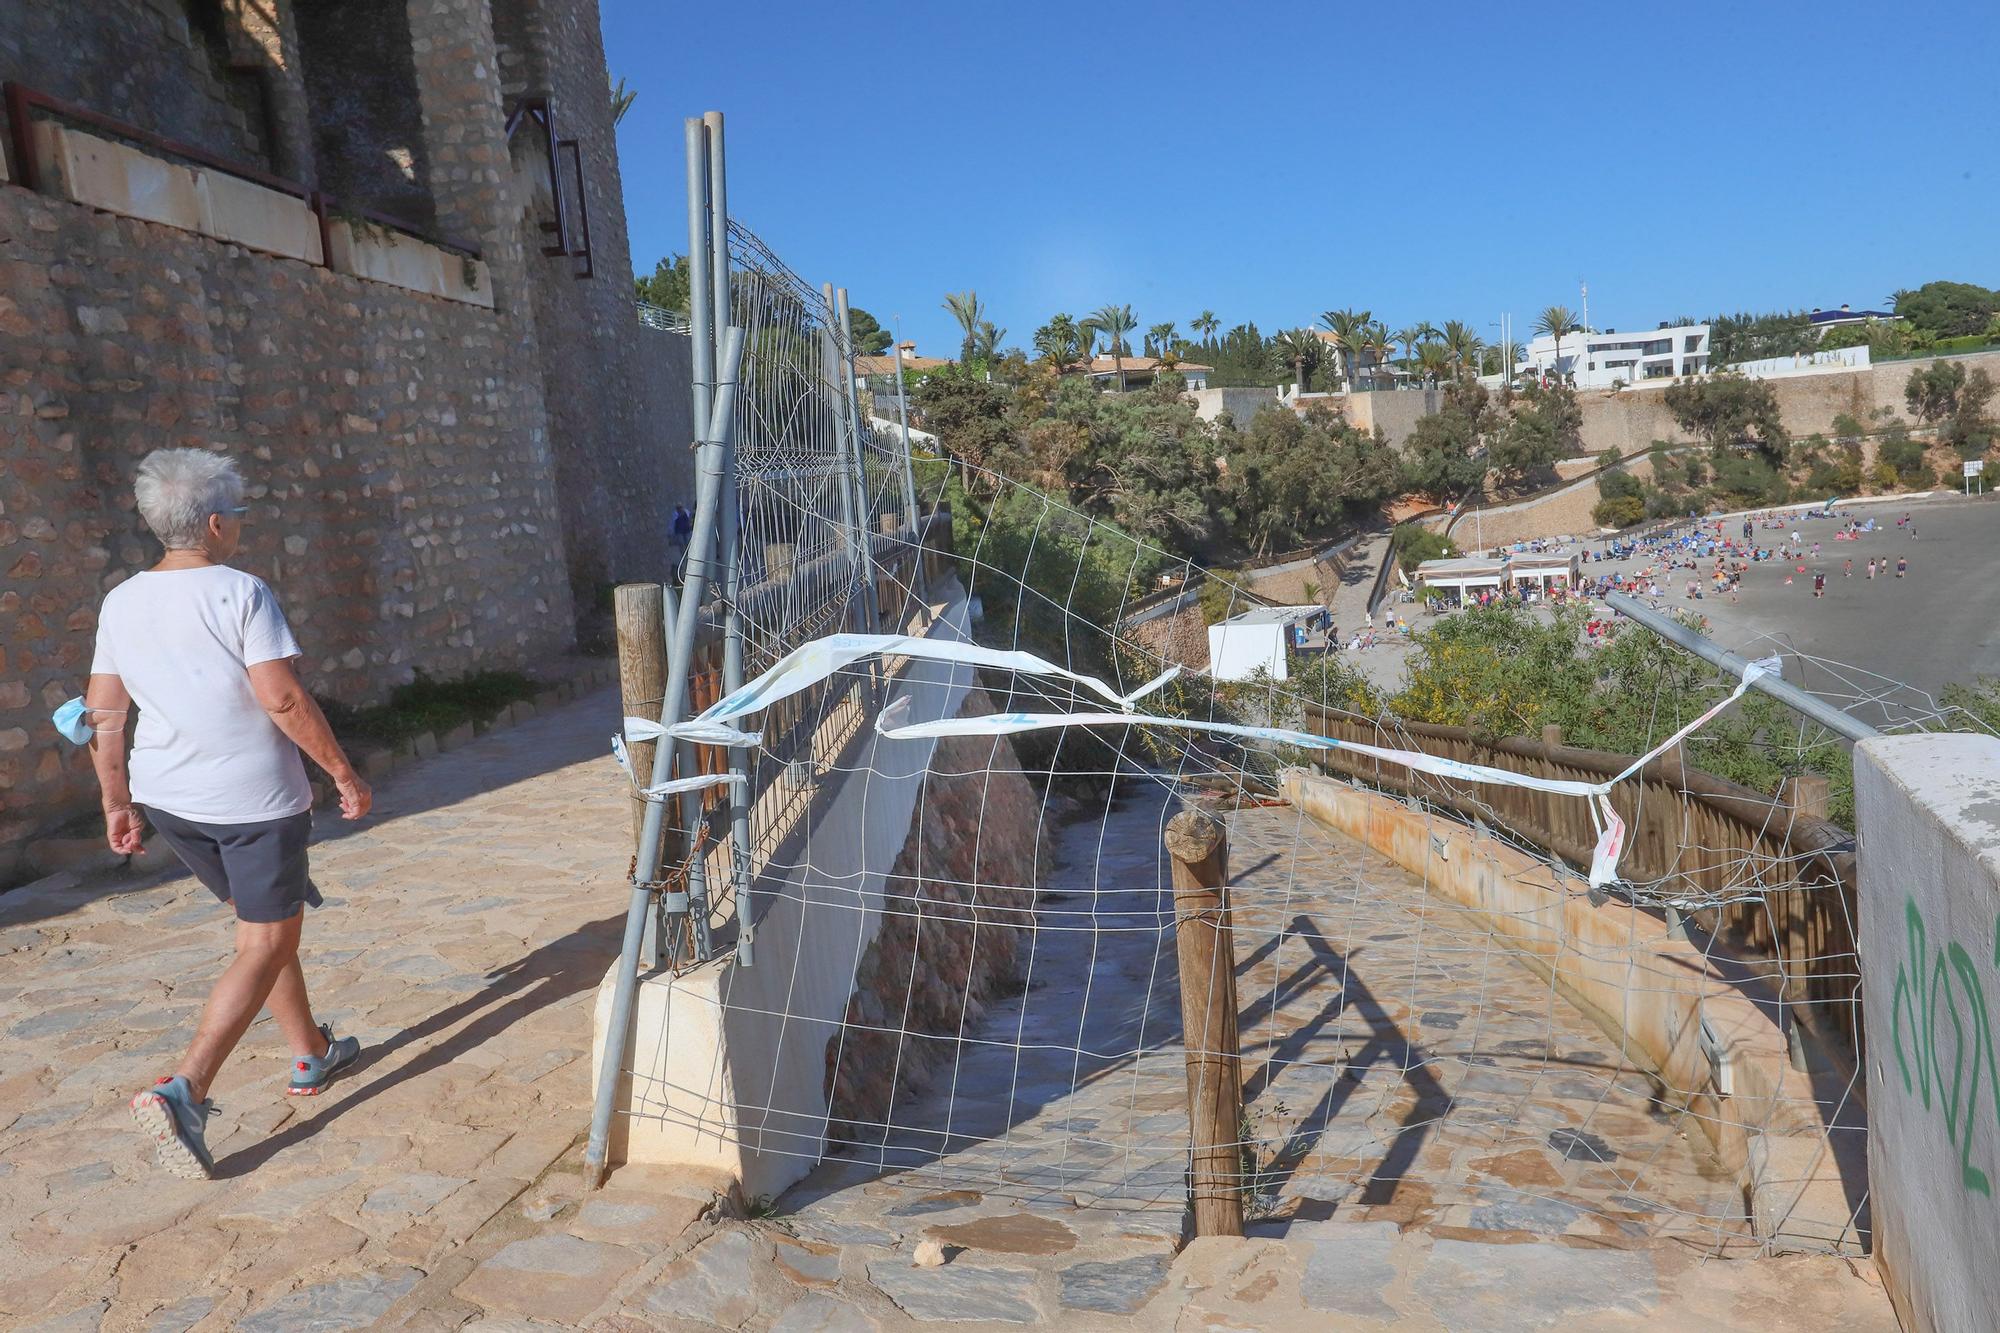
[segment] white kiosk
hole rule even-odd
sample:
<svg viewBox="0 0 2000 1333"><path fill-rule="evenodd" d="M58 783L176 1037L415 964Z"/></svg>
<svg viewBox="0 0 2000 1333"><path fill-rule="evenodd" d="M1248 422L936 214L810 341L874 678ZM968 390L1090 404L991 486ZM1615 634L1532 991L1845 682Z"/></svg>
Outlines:
<svg viewBox="0 0 2000 1333"><path fill-rule="evenodd" d="M1579 586L1580 559L1575 553L1528 552L1513 554L1508 563L1508 585L1525 594L1538 597L1547 595L1558 588L1573 591Z"/></svg>
<svg viewBox="0 0 2000 1333"><path fill-rule="evenodd" d="M1233 681L1249 679L1261 667L1277 680L1288 679L1287 650L1298 631L1324 628L1327 613L1322 605L1302 605L1257 607L1208 628L1210 673L1217 680Z"/></svg>
<svg viewBox="0 0 2000 1333"><path fill-rule="evenodd" d="M1438 588L1452 605L1458 605L1483 592L1500 592L1507 576L1504 560L1482 557L1424 560L1416 570L1419 588Z"/></svg>

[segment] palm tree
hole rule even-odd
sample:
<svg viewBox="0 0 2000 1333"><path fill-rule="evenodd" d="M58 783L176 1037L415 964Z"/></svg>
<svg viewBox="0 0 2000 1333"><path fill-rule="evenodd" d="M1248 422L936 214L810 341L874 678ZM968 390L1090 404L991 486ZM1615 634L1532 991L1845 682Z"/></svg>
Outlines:
<svg viewBox="0 0 2000 1333"><path fill-rule="evenodd" d="M1208 346L1215 332L1220 326L1220 322L1212 310L1204 309L1199 315L1190 321L1191 327L1201 336L1203 346Z"/></svg>
<svg viewBox="0 0 2000 1333"><path fill-rule="evenodd" d="M1325 350L1325 342L1308 328L1297 328L1279 333L1273 340L1273 349L1281 365L1288 364L1294 369L1297 379L1297 393L1309 392L1311 372L1319 365Z"/></svg>
<svg viewBox="0 0 2000 1333"><path fill-rule="evenodd" d="M1424 326L1412 325L1400 329L1393 335L1394 341L1402 345L1404 352L1404 365L1406 370L1413 367L1417 348L1425 339Z"/></svg>
<svg viewBox="0 0 2000 1333"><path fill-rule="evenodd" d="M1561 376L1561 339L1567 333L1575 331L1578 319L1570 309L1562 305L1553 305L1544 309L1539 316L1533 331L1538 335L1548 335L1554 339L1556 372Z"/></svg>
<svg viewBox="0 0 2000 1333"><path fill-rule="evenodd" d="M1387 365L1389 352L1394 339L1383 323L1376 321L1371 324L1365 338L1364 347L1373 356L1378 367Z"/></svg>
<svg viewBox="0 0 2000 1333"><path fill-rule="evenodd" d="M1160 357L1168 356L1177 332L1176 324L1169 321L1150 326L1147 332L1146 341L1151 354Z"/></svg>
<svg viewBox="0 0 2000 1333"><path fill-rule="evenodd" d="M1454 376L1459 375L1467 364L1477 365L1477 355L1484 345L1483 341L1470 325L1458 320L1451 320L1446 322L1441 335L1444 347L1450 356Z"/></svg>
<svg viewBox="0 0 2000 1333"><path fill-rule="evenodd" d="M969 289L962 293L947 293L943 305L959 324L962 330L961 360L968 363L973 359L977 335L985 316L985 309L974 291Z"/></svg>
<svg viewBox="0 0 2000 1333"><path fill-rule="evenodd" d="M973 338L973 359L990 362L996 359L1000 341L1005 337L1006 329L997 327L991 320L982 319Z"/></svg>
<svg viewBox="0 0 2000 1333"><path fill-rule="evenodd" d="M1371 323L1372 312L1347 309L1324 312L1320 318L1322 326L1333 334L1333 342L1339 347L1344 365L1344 373L1349 391L1353 391L1357 386L1360 353Z"/></svg>
<svg viewBox="0 0 2000 1333"><path fill-rule="evenodd" d="M1034 345L1038 353L1060 373L1081 357L1086 339L1082 330L1071 315L1059 312L1037 331L1034 337Z"/></svg>
<svg viewBox="0 0 2000 1333"><path fill-rule="evenodd" d="M1440 342L1425 341L1419 347L1417 367L1420 375L1434 387L1449 368L1449 354Z"/></svg>
<svg viewBox="0 0 2000 1333"><path fill-rule="evenodd" d="M1105 305L1091 315L1090 322L1110 338L1110 353L1113 358L1120 393L1124 391L1126 386L1122 357L1130 351L1122 339L1138 325L1129 305L1121 305Z"/></svg>
<svg viewBox="0 0 2000 1333"><path fill-rule="evenodd" d="M614 127L621 123L630 109L637 96L637 90L628 87L624 78L620 76L610 90L610 101L613 118Z"/></svg>

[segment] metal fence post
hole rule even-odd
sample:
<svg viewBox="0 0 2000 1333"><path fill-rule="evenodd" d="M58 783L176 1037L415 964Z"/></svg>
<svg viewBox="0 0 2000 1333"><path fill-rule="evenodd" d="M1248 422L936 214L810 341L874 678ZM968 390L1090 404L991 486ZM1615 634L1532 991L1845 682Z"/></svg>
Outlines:
<svg viewBox="0 0 2000 1333"><path fill-rule="evenodd" d="M872 579L869 540L864 531L867 520L860 489L855 485L852 464L858 453L852 399L847 393L848 350L839 330L834 287L824 282L821 290L829 320L823 332L824 354L829 382L840 394L835 407L835 448L838 458L836 487L844 526L848 534L853 574L867 592L868 600L859 604L864 611L872 605ZM874 633L877 627L872 619L857 628ZM848 614L851 620L856 604L850 596Z"/></svg>
<svg viewBox="0 0 2000 1333"><path fill-rule="evenodd" d="M724 632L722 682L725 693L736 690L744 684L744 627L739 603L742 576L741 491L737 469L737 430L732 429L725 441L719 531ZM738 780L725 789L729 812L731 887L737 923L736 962L745 967L753 964L755 923L751 892L749 809L750 758L746 750L734 747L727 752L728 769ZM712 304L727 323L734 308L730 269L723 115L711 111L702 117L708 133L709 229Z"/></svg>
<svg viewBox="0 0 2000 1333"><path fill-rule="evenodd" d="M713 551L723 460L720 439L726 439L734 426L735 390L744 343L743 330L732 326L727 333L710 421L702 424L704 435L688 570L678 602L678 618L670 636L668 673L661 711L662 722L679 721L685 712L694 640L711 559L692 553ZM637 968L652 888L644 867L657 864L665 821L665 801L649 800L642 828L631 903L618 969L585 1158L586 1182L594 1188L603 1182L615 1096L637 992ZM697 910L691 887L700 863L698 842L688 846L689 893L660 896L682 898L671 906L688 914L693 927ZM676 741L666 735L656 748L650 783L658 784L670 777Z"/></svg>
<svg viewBox="0 0 2000 1333"><path fill-rule="evenodd" d="M867 632L874 633L882 630L875 580L875 521L870 499L862 440L863 427L853 363L853 348L847 291L840 287L834 291L833 311L839 343L841 380L847 406L850 483L854 490L862 584Z"/></svg>
<svg viewBox="0 0 2000 1333"><path fill-rule="evenodd" d="M893 348L897 396L898 421L901 438L901 474L904 508L904 526L918 546L917 556L912 565L912 581L914 589L921 590L926 586L922 541L918 531L919 521L913 471L913 444L909 429L901 342L899 337Z"/></svg>
<svg viewBox="0 0 2000 1333"><path fill-rule="evenodd" d="M661 919L669 910L664 893L656 903L654 886L664 834L665 810L662 801L649 800L645 806L634 867L632 892L597 1085L585 1161L586 1182L592 1189L602 1184L606 1170L609 1130L637 986L637 971L643 953L649 965L657 965L664 929ZM699 260L707 251L707 132L701 119L687 118L684 123L690 245L690 392L695 439L688 446L697 450L711 419L711 387L714 371L709 266ZM672 744L660 743L648 774L634 768L642 784L658 783L671 775ZM679 622L670 573L662 585L663 620L670 642L676 638ZM681 704L663 690L661 721L673 721ZM692 564L692 542L686 558Z"/></svg>

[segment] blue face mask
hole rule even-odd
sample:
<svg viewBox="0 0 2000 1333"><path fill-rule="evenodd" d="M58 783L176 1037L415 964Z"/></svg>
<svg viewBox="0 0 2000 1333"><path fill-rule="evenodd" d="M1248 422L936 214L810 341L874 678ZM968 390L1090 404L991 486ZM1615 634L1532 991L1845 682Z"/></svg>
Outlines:
<svg viewBox="0 0 2000 1333"><path fill-rule="evenodd" d="M52 721L57 731L72 743L80 746L89 744L94 734L94 729L89 720L83 698L77 697L69 700L56 709L52 716Z"/></svg>

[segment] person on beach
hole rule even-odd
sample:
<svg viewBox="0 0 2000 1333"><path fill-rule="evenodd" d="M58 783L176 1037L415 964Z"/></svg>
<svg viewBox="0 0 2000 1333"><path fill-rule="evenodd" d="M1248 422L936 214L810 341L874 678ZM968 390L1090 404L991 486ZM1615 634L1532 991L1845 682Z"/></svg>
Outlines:
<svg viewBox="0 0 2000 1333"><path fill-rule="evenodd" d="M195 877L235 913L235 956L207 997L191 1043L173 1071L130 1099L133 1119L156 1143L160 1164L175 1176L204 1180L214 1172L204 1133L214 1107L207 1094L218 1072L253 1020L267 1004L292 1053L291 1095L316 1095L359 1058L360 1044L314 1021L298 956L304 910L323 901L307 873L312 797L300 751L332 777L345 820L367 815L373 793L346 756L294 666L301 651L269 585L230 564L244 532L243 481L230 457L196 447L152 451L139 465L134 488L137 510L165 548L159 562L113 588L103 601L87 691L82 701L112 851L140 855L148 824ZM135 704L138 717L128 758L125 731Z"/></svg>

